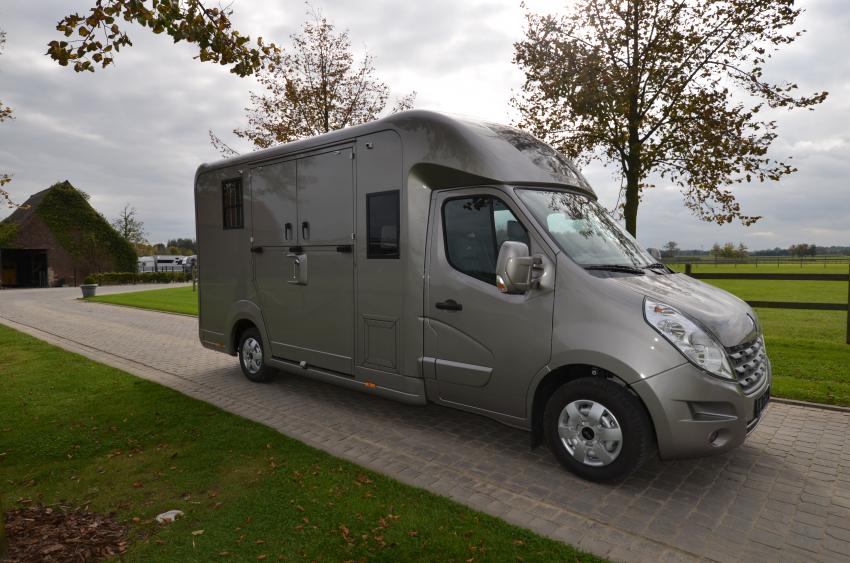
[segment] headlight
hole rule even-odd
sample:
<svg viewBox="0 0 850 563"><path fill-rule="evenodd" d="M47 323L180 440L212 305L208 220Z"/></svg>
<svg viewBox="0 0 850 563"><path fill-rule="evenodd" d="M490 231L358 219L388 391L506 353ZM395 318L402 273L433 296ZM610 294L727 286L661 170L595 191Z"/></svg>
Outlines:
<svg viewBox="0 0 850 563"><path fill-rule="evenodd" d="M688 318L673 307L663 303L646 299L644 303L646 321L691 361L699 367L717 376L731 380L735 379L724 350L713 338Z"/></svg>

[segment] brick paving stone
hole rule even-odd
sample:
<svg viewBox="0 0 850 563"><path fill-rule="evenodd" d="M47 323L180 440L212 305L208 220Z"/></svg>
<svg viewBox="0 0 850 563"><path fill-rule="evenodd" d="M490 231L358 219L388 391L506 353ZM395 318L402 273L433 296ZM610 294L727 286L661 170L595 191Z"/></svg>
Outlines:
<svg viewBox="0 0 850 563"><path fill-rule="evenodd" d="M415 408L286 374L267 385L254 385L244 379L234 358L202 348L198 342L196 318L81 302L76 288L0 291L0 322L52 343L272 427L289 436L402 481L454 499L537 532L618 561L850 561L850 417L849 413L772 403L759 428L742 447L723 455L695 460L653 461L619 484L601 485L586 482L561 469L544 448L529 450L527 434L481 417L433 405ZM99 289L103 293L148 289L138 286Z"/></svg>

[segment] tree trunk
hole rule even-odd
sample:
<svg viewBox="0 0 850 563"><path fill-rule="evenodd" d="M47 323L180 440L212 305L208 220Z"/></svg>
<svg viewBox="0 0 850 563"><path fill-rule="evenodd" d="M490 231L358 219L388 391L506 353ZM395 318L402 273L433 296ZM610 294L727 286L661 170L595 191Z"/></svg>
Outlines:
<svg viewBox="0 0 850 563"><path fill-rule="evenodd" d="M624 206L624 217L626 221L626 229L631 235L636 237L637 218L642 174L640 131L641 118L639 104L640 78L639 66L640 62L640 2L630 2L628 6L627 27L630 36L629 41L631 52L629 63L629 72L630 78L627 117L628 145L626 157L626 194Z"/></svg>
<svg viewBox="0 0 850 563"><path fill-rule="evenodd" d="M636 237L637 214L639 203L639 192L640 180L637 171L633 171L630 167L626 174L626 188L624 209L623 211L626 224L626 229L631 235Z"/></svg>
<svg viewBox="0 0 850 563"><path fill-rule="evenodd" d="M632 236L636 237L637 217L640 193L640 187L643 174L642 161L642 146L639 135L639 118L637 114L637 101L636 96L631 100L631 106L629 113L628 135L629 139L626 157L626 194L623 213L626 223L626 229Z"/></svg>

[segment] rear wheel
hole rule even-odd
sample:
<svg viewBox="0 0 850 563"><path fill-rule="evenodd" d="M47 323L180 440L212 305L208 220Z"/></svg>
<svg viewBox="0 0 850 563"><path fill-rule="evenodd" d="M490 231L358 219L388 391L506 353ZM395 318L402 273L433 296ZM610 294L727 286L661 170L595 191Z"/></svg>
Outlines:
<svg viewBox="0 0 850 563"><path fill-rule="evenodd" d="M653 437L651 423L640 401L620 385L599 377L587 377L568 382L555 391L548 401L544 414L544 429L549 446L557 460L569 470L584 478L595 481L621 480L641 465L651 450Z"/></svg>
<svg viewBox="0 0 850 563"><path fill-rule="evenodd" d="M238 350L238 354L242 371L246 378L253 382L263 383L271 380L274 375L274 369L267 365L266 360L266 354L262 338L256 328L252 327L244 331L240 336Z"/></svg>

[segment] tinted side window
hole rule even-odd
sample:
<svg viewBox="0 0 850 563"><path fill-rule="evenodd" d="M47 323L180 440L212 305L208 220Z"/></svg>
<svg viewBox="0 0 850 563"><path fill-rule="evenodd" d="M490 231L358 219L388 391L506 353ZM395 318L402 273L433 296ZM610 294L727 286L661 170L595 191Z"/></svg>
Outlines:
<svg viewBox="0 0 850 563"><path fill-rule="evenodd" d="M446 250L449 262L455 269L482 281L495 285L496 265L500 245L507 240L514 240L528 243L528 233L514 215L500 200L488 196L451 199L445 203L443 209L443 221Z"/></svg>
<svg viewBox="0 0 850 563"><path fill-rule="evenodd" d="M400 247L399 243L400 235L399 191L392 191L369 194L367 196L367 229L368 233L367 250L367 258L400 258Z"/></svg>
<svg viewBox="0 0 850 563"><path fill-rule="evenodd" d="M243 203L242 184L241 179L233 179L222 182L222 192L223 226L224 229L240 229L244 227L243 210Z"/></svg>

